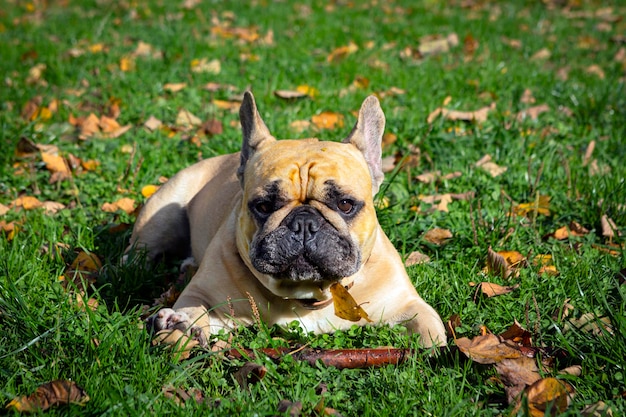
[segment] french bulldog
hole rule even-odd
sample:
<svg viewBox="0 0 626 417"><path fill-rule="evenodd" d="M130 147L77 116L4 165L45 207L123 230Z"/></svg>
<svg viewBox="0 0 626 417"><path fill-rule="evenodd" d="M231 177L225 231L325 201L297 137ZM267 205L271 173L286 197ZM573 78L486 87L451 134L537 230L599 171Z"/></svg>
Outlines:
<svg viewBox="0 0 626 417"><path fill-rule="evenodd" d="M149 198L136 220L125 259L135 250L143 250L150 261L163 254L187 249L198 264L197 270L171 309L162 309L149 320L155 330L178 329L192 334L204 343L220 330L250 325L259 318L269 325L284 325L297 320L305 331L324 333L350 328L354 323L335 314L330 286L339 282L368 314L356 324L402 324L411 332L419 335L421 344L426 347L446 345L446 333L441 319L435 310L418 295L406 272L400 256L378 223L373 199L383 180L381 143L385 125L385 116L376 97L367 97L361 106L355 126L343 142L321 141L316 139L276 140L258 113L252 92L245 92L240 110L243 138L241 152L206 159L179 172Z"/></svg>

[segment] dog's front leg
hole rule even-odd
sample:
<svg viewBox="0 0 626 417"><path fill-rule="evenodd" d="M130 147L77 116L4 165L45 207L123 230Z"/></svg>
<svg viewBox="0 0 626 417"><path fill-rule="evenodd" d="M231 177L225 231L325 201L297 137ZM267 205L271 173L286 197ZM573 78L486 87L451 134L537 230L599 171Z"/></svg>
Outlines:
<svg viewBox="0 0 626 417"><path fill-rule="evenodd" d="M155 334L163 330L179 330L198 341L200 345L204 347L208 346L208 340L211 333L211 318L208 311L202 306L196 307L180 308L176 309L166 308L160 310L152 316L147 319L146 323L150 330Z"/></svg>

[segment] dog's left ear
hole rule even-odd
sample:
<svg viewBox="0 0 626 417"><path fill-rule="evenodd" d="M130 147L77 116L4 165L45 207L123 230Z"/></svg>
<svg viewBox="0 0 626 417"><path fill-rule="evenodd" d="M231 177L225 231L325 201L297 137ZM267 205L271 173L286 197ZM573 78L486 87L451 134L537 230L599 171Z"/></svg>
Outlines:
<svg viewBox="0 0 626 417"><path fill-rule="evenodd" d="M372 180L372 188L373 194L377 193L384 177L382 169L382 138L385 126L385 117L378 100L375 96L369 96L363 101L358 115L358 119L353 129L349 135L343 142L350 143L359 149L364 156L369 168Z"/></svg>
<svg viewBox="0 0 626 417"><path fill-rule="evenodd" d="M243 134L243 138L240 156L240 166L237 172L238 179L243 183L243 175L246 163L254 152L263 142L275 140L258 112L253 94L249 91L245 91L239 114Z"/></svg>

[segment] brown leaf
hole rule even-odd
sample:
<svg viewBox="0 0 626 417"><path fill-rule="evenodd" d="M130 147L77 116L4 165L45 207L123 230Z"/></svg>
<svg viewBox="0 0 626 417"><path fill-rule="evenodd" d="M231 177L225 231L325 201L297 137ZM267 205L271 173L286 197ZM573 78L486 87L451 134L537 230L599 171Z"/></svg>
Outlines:
<svg viewBox="0 0 626 417"><path fill-rule="evenodd" d="M357 322L364 318L367 322L372 322L365 310L359 305L356 302L345 287L340 283L336 282L329 287L333 297L333 302L336 316L346 320Z"/></svg>
<svg viewBox="0 0 626 417"><path fill-rule="evenodd" d="M41 207L43 208L46 214L54 214L61 210L65 209L66 207L65 205L59 202L51 201L47 201L43 202Z"/></svg>
<svg viewBox="0 0 626 417"><path fill-rule="evenodd" d="M347 56L357 51L359 47L355 43L351 42L347 45L343 46L337 48L330 53L327 57L327 63L335 63L343 59Z"/></svg>
<svg viewBox="0 0 626 417"><path fill-rule="evenodd" d="M211 102L219 109L224 110L228 110L232 112L238 112L241 105L241 102L237 100L221 100L215 99Z"/></svg>
<svg viewBox="0 0 626 417"><path fill-rule="evenodd" d="M416 177L417 180L424 183L432 183L434 182L441 177L441 171L429 171L431 172L426 172L421 174L417 176Z"/></svg>
<svg viewBox="0 0 626 417"><path fill-rule="evenodd" d="M277 411L282 415L286 415L290 417L299 417L301 414L303 406L301 402L299 401L294 402L286 400L281 400L278 405Z"/></svg>
<svg viewBox="0 0 626 417"><path fill-rule="evenodd" d="M23 208L25 210L32 210L40 207L44 204L35 197L31 196L23 196L19 197L10 203L11 207Z"/></svg>
<svg viewBox="0 0 626 417"><path fill-rule="evenodd" d="M483 364L493 364L501 361L505 359L510 359L519 358L523 356L520 350L502 341L497 335L490 334L477 336L472 339L464 337L455 340L457 347L467 356L474 361Z"/></svg>
<svg viewBox="0 0 626 417"><path fill-rule="evenodd" d="M504 340L509 340L520 345L528 347L532 346L532 336L530 332L522 327L515 319L513 326L512 324L506 331L498 335Z"/></svg>
<svg viewBox="0 0 626 417"><path fill-rule="evenodd" d="M217 59L213 59L209 61L207 58L202 58L200 59L195 59L191 61L191 71L195 73L207 73L216 75L221 72L221 62Z"/></svg>
<svg viewBox="0 0 626 417"><path fill-rule="evenodd" d="M479 284L483 295L487 297L492 297L507 294L519 288L519 284L511 286L503 286L498 284L487 282L483 282Z"/></svg>
<svg viewBox="0 0 626 417"><path fill-rule="evenodd" d="M56 380L40 385L33 394L13 399L5 408L19 412L28 413L48 410L52 407L71 404L83 405L90 400L86 392L72 381L59 380Z"/></svg>
<svg viewBox="0 0 626 417"><path fill-rule="evenodd" d="M536 101L530 89L525 89L520 99L520 102L526 104L532 104Z"/></svg>
<svg viewBox="0 0 626 417"><path fill-rule="evenodd" d="M554 238L558 240L562 240L567 239L573 236L584 236L589 233L589 230L585 228L581 225L575 221L571 221L569 226L564 226L558 229L553 233L547 236Z"/></svg>
<svg viewBox="0 0 626 417"><path fill-rule="evenodd" d="M505 279L509 278L512 274L516 274L518 273L517 269L525 262L525 257L516 251L501 251L495 252L489 246L487 257L487 271L492 274L499 276Z"/></svg>
<svg viewBox="0 0 626 417"><path fill-rule="evenodd" d="M162 390L164 397L171 399L178 405L184 405L191 400L198 404L201 404L205 402L204 394L200 390L196 388L185 389L181 388L175 388L171 386L167 386L162 388Z"/></svg>
<svg viewBox="0 0 626 417"><path fill-rule="evenodd" d="M162 121L153 116L151 116L144 122L143 126L150 131L154 131L156 130L162 125Z"/></svg>
<svg viewBox="0 0 626 417"><path fill-rule="evenodd" d="M183 83L167 83L163 85L163 90L173 93L179 92L180 91L187 87L187 83L181 82Z"/></svg>
<svg viewBox="0 0 626 417"><path fill-rule="evenodd" d="M546 104L542 104L540 105L534 106L521 111L516 114L516 119L519 123L529 117L531 120L537 120L539 115L540 114L545 112L550 111L550 107Z"/></svg>
<svg viewBox="0 0 626 417"><path fill-rule="evenodd" d="M618 237L620 234L618 229L614 221L605 214L601 218L601 223L602 235L610 240L614 238L617 233Z"/></svg>
<svg viewBox="0 0 626 417"><path fill-rule="evenodd" d="M7 223L6 220L0 220L0 231L2 231L6 236L7 241L9 241L13 240L18 230L18 226L16 222L12 221Z"/></svg>
<svg viewBox="0 0 626 417"><path fill-rule="evenodd" d="M405 261L405 267L408 267L417 264L427 263L430 262L430 257L420 252L416 251L409 253L409 255Z"/></svg>
<svg viewBox="0 0 626 417"><path fill-rule="evenodd" d="M91 113L87 118L78 121L79 133L79 139L85 140L94 135L100 132L100 120L95 114Z"/></svg>
<svg viewBox="0 0 626 417"><path fill-rule="evenodd" d="M223 133L223 124L220 120L216 119L209 119L202 123L200 130L205 134L209 136L219 135L219 134Z"/></svg>
<svg viewBox="0 0 626 417"><path fill-rule="evenodd" d="M309 95L305 92L289 90L276 90L275 92L274 90L274 95L279 98L288 100L299 99L309 97Z"/></svg>
<svg viewBox="0 0 626 417"><path fill-rule="evenodd" d="M528 386L541 379L541 375L535 358L531 358L524 356L510 359L506 358L496 363L495 367L503 382L507 393L507 397L509 404L513 403L519 396L520 393Z"/></svg>
<svg viewBox="0 0 626 417"><path fill-rule="evenodd" d="M53 183L67 179L71 177L71 172L69 167L65 159L61 156L42 152L41 157L47 168L51 173L50 183Z"/></svg>
<svg viewBox="0 0 626 417"><path fill-rule="evenodd" d="M267 368L262 365L251 362L246 362L240 369L234 373L234 377L242 389L247 389L249 383L256 383L263 379L267 372Z"/></svg>
<svg viewBox="0 0 626 417"><path fill-rule="evenodd" d="M585 71L588 74L594 75L601 79L601 80L605 78L605 73L603 69L598 65L597 64L593 64L586 68Z"/></svg>
<svg viewBox="0 0 626 417"><path fill-rule="evenodd" d="M10 209L11 208L1 203L0 204L0 216L4 216Z"/></svg>
<svg viewBox="0 0 626 417"><path fill-rule="evenodd" d="M490 160L493 158L488 154L483 156L480 160L475 163L475 167L479 167L488 173L494 178L502 174L508 170L508 167L500 166Z"/></svg>
<svg viewBox="0 0 626 417"><path fill-rule="evenodd" d="M307 120L298 120L291 122L289 126L291 130L297 133L302 133L310 128L311 124L311 122Z"/></svg>
<svg viewBox="0 0 626 417"><path fill-rule="evenodd" d="M543 60L547 60L551 57L551 53L549 49L545 48L542 48L533 55L530 58L531 61Z"/></svg>
<svg viewBox="0 0 626 417"><path fill-rule="evenodd" d="M135 200L125 197L118 200L113 203L104 203L101 207L102 210L106 212L115 212L120 209L129 214L133 213L136 207Z"/></svg>
<svg viewBox="0 0 626 417"><path fill-rule="evenodd" d="M528 387L524 392L525 399L520 397L511 415L516 415L521 411L525 415L529 415L533 417L543 417L549 409L549 416L556 416L565 412L568 406L574 391L573 387L566 382L552 377L548 377L537 381Z"/></svg>
<svg viewBox="0 0 626 417"><path fill-rule="evenodd" d="M331 129L340 128L344 126L344 116L338 113L326 111L319 114L312 116L311 120L314 125L319 129Z"/></svg>
<svg viewBox="0 0 626 417"><path fill-rule="evenodd" d="M452 233L447 229L435 228L428 231L423 235L423 239L430 243L437 245L441 245L447 242L447 240L453 237Z"/></svg>
<svg viewBox="0 0 626 417"><path fill-rule="evenodd" d="M496 108L495 102L490 105L475 111L463 111L451 110L441 107L438 108L429 114L426 121L430 124L441 115L447 120L473 122L482 122L487 121L488 113Z"/></svg>

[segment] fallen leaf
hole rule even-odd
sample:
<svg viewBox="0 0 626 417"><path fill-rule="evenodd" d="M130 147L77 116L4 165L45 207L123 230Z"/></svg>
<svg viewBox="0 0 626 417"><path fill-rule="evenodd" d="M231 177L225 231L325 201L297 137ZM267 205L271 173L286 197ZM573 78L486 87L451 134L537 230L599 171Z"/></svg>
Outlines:
<svg viewBox="0 0 626 417"><path fill-rule="evenodd" d="M313 125L320 129L331 129L340 128L344 126L344 116L338 113L326 111L319 114L315 115L311 118Z"/></svg>
<svg viewBox="0 0 626 417"><path fill-rule="evenodd" d="M522 254L516 251L501 251L495 252L489 246L487 257L487 271L492 274L499 276L505 279L509 278L512 275L518 275L518 267L522 266L526 259Z"/></svg>
<svg viewBox="0 0 626 417"><path fill-rule="evenodd" d="M603 336L607 334L613 335L614 333L613 325L608 317L599 317L593 313L586 313L577 319L573 318L569 320L563 325L563 333L570 331L575 328L583 332L597 336Z"/></svg>
<svg viewBox="0 0 626 417"><path fill-rule="evenodd" d="M520 99L520 102L526 104L532 104L536 101L530 89L525 89Z"/></svg>
<svg viewBox="0 0 626 417"><path fill-rule="evenodd" d="M420 252L416 251L414 251L409 254L404 263L405 267L413 266L413 265L426 263L430 262L430 257Z"/></svg>
<svg viewBox="0 0 626 417"><path fill-rule="evenodd" d="M417 180L424 183L432 183L436 181L441 175L441 171L429 171L431 172L426 172L421 174L417 176L416 177Z"/></svg>
<svg viewBox="0 0 626 417"><path fill-rule="evenodd" d="M605 214L601 218L601 223L602 235L607 238L611 241L615 237L616 233L619 237L620 233L614 221Z"/></svg>
<svg viewBox="0 0 626 417"><path fill-rule="evenodd" d="M0 220L0 230L5 234L7 241L10 241L14 239L18 231L18 227L16 222L14 221L8 222L8 223L4 220Z"/></svg>
<svg viewBox="0 0 626 417"><path fill-rule="evenodd" d="M162 121L153 116L151 116L144 122L143 126L147 129L151 131L155 131L156 130L162 125Z"/></svg>
<svg viewBox="0 0 626 417"><path fill-rule="evenodd" d="M202 58L200 59L195 59L191 61L191 71L195 73L207 73L216 75L221 72L221 62L217 59L213 59L209 61L207 58Z"/></svg>
<svg viewBox="0 0 626 417"><path fill-rule="evenodd" d="M299 85L296 89L297 92L303 93L314 99L315 98L319 95L319 91L318 89L308 85Z"/></svg>
<svg viewBox="0 0 626 417"><path fill-rule="evenodd" d="M298 120L291 122L289 126L292 131L296 133L302 133L310 128L311 124L311 122L307 120Z"/></svg>
<svg viewBox="0 0 626 417"><path fill-rule="evenodd" d="M129 198L125 197L118 200L113 203L104 203L101 207L102 210L106 212L115 212L119 210L122 210L128 214L134 213L136 207L134 199Z"/></svg>
<svg viewBox="0 0 626 417"><path fill-rule="evenodd" d="M490 334L478 336L471 339L465 337L456 339L455 342L458 348L467 356L474 361L483 364L493 364L506 359L510 359L519 358L523 356L520 350L502 341L497 335Z"/></svg>
<svg viewBox="0 0 626 417"><path fill-rule="evenodd" d="M176 120L176 125L187 127L194 127L202 125L202 120L185 109L181 109L178 114Z"/></svg>
<svg viewBox="0 0 626 417"><path fill-rule="evenodd" d="M532 346L532 335L529 331L525 329L515 320L513 325L512 325L506 330L498 335L498 336L504 340L509 340L522 346L528 347Z"/></svg>
<svg viewBox="0 0 626 417"><path fill-rule="evenodd" d="M519 123L529 117L531 120L537 120L539 115L539 114L550 111L550 107L546 104L542 104L540 105L534 106L521 111L516 114L516 119Z"/></svg>
<svg viewBox="0 0 626 417"><path fill-rule="evenodd" d="M511 414L516 415L521 412L532 417L544 417L548 411L550 416L558 416L566 411L574 391L571 385L566 382L552 377L548 377L537 381L525 389L523 396L519 398L517 403Z"/></svg>
<svg viewBox="0 0 626 417"><path fill-rule="evenodd" d="M330 290L333 297L333 302L336 316L346 320L357 322L364 318L367 322L372 322L365 310L359 305L356 302L345 287L341 283L335 282L330 286Z"/></svg>
<svg viewBox="0 0 626 417"><path fill-rule="evenodd" d="M354 53L358 50L358 46L355 43L351 42L347 45L343 46L337 48L330 53L327 57L327 62L331 63L335 63L343 59L347 56Z"/></svg>
<svg viewBox="0 0 626 417"><path fill-rule="evenodd" d="M546 48L542 48L530 57L530 61L546 60L550 58L551 54L550 50Z"/></svg>
<svg viewBox="0 0 626 417"><path fill-rule="evenodd" d="M100 120L95 114L91 113L88 117L77 123L80 130L79 135L79 139L84 140L94 135L95 134L100 132ZM71 119L69 123L72 123Z"/></svg>
<svg viewBox="0 0 626 417"><path fill-rule="evenodd" d="M288 100L299 99L309 97L307 93L299 91L287 90L276 90L275 92L274 90L274 95L279 98Z"/></svg>
<svg viewBox="0 0 626 417"><path fill-rule="evenodd" d="M51 201L47 201L43 202L41 207L43 208L46 214L54 214L61 210L65 209L66 207L65 205L59 202Z"/></svg>
<svg viewBox="0 0 626 417"><path fill-rule="evenodd" d="M246 362L239 370L234 373L234 377L242 389L247 389L249 384L257 383L264 377L267 372L267 368L265 366L251 362Z"/></svg>
<svg viewBox="0 0 626 417"><path fill-rule="evenodd" d="M487 282L480 282L481 293L487 297L492 297L507 294L519 288L519 284L511 286L503 286L498 284Z"/></svg>
<svg viewBox="0 0 626 417"><path fill-rule="evenodd" d="M513 213L519 216L526 216L531 213L534 216L541 214L541 215L550 216L551 214L549 209L551 196L542 195L538 194L535 200L530 202L517 205L512 208Z"/></svg>
<svg viewBox="0 0 626 417"><path fill-rule="evenodd" d="M605 79L605 73L603 69L598 65L597 64L593 64L586 68L585 71L588 74L594 75L598 77L598 78L602 80Z"/></svg>
<svg viewBox="0 0 626 417"><path fill-rule="evenodd" d="M71 177L71 172L69 167L65 159L61 156L42 152L41 157L44 163L46 164L46 168L51 172L50 183L55 183L67 179Z"/></svg>
<svg viewBox="0 0 626 417"><path fill-rule="evenodd" d="M569 238L573 236L576 237L586 236L590 231L582 226L582 225L572 220L568 226L564 226L558 229L553 233L547 236L552 237L558 240L564 240Z"/></svg>
<svg viewBox="0 0 626 417"><path fill-rule="evenodd" d="M11 208L1 203L0 204L0 216L4 216L10 209Z"/></svg>
<svg viewBox="0 0 626 417"><path fill-rule="evenodd" d="M163 85L163 90L168 91L172 93L175 93L180 91L186 88L187 84L185 83L167 83Z"/></svg>
<svg viewBox="0 0 626 417"><path fill-rule="evenodd" d="M9 403L6 408L14 411L26 413L33 413L41 411L45 411L53 407L70 404L85 405L90 399L85 390L72 381L59 380L56 380L40 385L33 394L16 398Z"/></svg>
<svg viewBox="0 0 626 417"><path fill-rule="evenodd" d="M124 56L120 58L119 66L121 71L124 72L129 72L135 70L136 66L135 61L133 56Z"/></svg>
<svg viewBox="0 0 626 417"><path fill-rule="evenodd" d="M511 359L505 358L495 364L496 370L500 376L501 381L505 386L505 390L507 394L507 399L510 405L517 400L524 389L541 379L541 375L535 358L531 358L524 356Z"/></svg>
<svg viewBox="0 0 626 417"><path fill-rule="evenodd" d="M488 173L494 178L502 174L508 170L508 167L500 166L490 160L493 158L488 154L483 156L480 160L475 163L475 167L479 167Z"/></svg>
<svg viewBox="0 0 626 417"><path fill-rule="evenodd" d="M424 233L423 238L426 241L435 245L441 245L445 243L454 236L452 234L448 229L434 228Z"/></svg>
<svg viewBox="0 0 626 417"><path fill-rule="evenodd" d="M221 100L215 99L211 102L219 109L224 110L229 110L233 112L238 112L241 105L241 102L236 100Z"/></svg>
<svg viewBox="0 0 626 417"><path fill-rule="evenodd" d="M147 185L142 188L141 193L145 198L148 198L154 194L160 187L156 185Z"/></svg>
<svg viewBox="0 0 626 417"><path fill-rule="evenodd" d="M23 196L19 197L10 203L10 206L13 207L21 208L25 210L32 210L41 207L43 203L35 197L31 196Z"/></svg>
<svg viewBox="0 0 626 417"><path fill-rule="evenodd" d="M162 390L164 397L171 399L178 405L186 405L189 401L193 401L197 404L201 404L205 402L204 394L200 390L196 388L185 389L179 388L175 388L171 386L167 386L162 388Z"/></svg>
<svg viewBox="0 0 626 417"><path fill-rule="evenodd" d="M427 122L430 124L440 116L444 117L445 119L454 121L481 122L487 121L488 113L496 108L495 102L490 105L475 111L463 111L451 110L446 108L440 107L436 109L428 115Z"/></svg>

